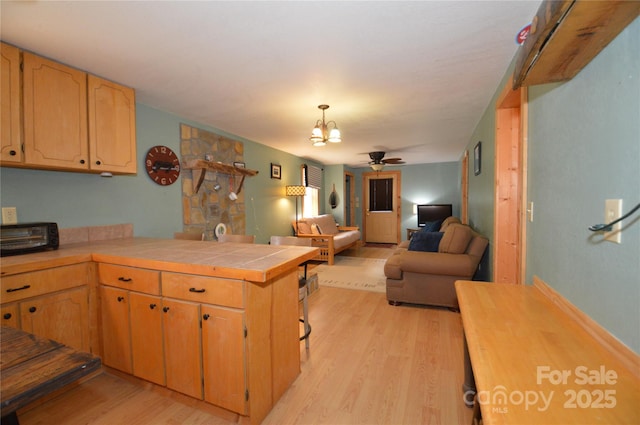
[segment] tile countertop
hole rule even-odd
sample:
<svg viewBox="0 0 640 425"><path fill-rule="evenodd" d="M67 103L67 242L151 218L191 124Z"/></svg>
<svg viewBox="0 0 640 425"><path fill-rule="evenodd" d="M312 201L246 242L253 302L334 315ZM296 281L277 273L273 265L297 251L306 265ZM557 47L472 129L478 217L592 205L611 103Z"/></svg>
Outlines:
<svg viewBox="0 0 640 425"><path fill-rule="evenodd" d="M14 256L3 257L0 261L0 275L4 276L54 267L92 261L159 270L225 278L240 279L255 282L265 282L317 256L319 249L310 247L257 244L225 243L185 240L146 238L127 238L106 241L72 244L61 246L58 250Z"/></svg>

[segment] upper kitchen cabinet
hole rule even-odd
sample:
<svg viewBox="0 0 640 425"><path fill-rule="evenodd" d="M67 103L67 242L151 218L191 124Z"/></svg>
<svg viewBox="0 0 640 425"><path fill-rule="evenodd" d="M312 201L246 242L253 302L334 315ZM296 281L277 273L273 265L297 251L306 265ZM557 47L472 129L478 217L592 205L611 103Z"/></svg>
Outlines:
<svg viewBox="0 0 640 425"><path fill-rule="evenodd" d="M20 52L16 47L2 45L2 149L0 160L2 166L86 172L93 173L135 174L137 170L136 157L135 100L134 90L86 73L82 71L28 52L22 52L22 71L20 71ZM22 78L22 105L20 105L20 78ZM17 131L12 127L13 119L17 122ZM13 85L15 77L17 81L14 97Z"/></svg>
<svg viewBox="0 0 640 425"><path fill-rule="evenodd" d="M0 162L23 162L23 155L21 147L22 140L20 91L21 87L20 56L20 51L16 47L0 43L1 60L1 116Z"/></svg>
<svg viewBox="0 0 640 425"><path fill-rule="evenodd" d="M122 173L136 173L136 157L135 94L133 89L94 76L89 74L88 81L89 140L90 168L94 170Z"/></svg>
<svg viewBox="0 0 640 425"><path fill-rule="evenodd" d="M26 52L23 55L24 91L24 143L25 165L70 170L89 170L89 163L87 129L87 74L83 72Z"/></svg>

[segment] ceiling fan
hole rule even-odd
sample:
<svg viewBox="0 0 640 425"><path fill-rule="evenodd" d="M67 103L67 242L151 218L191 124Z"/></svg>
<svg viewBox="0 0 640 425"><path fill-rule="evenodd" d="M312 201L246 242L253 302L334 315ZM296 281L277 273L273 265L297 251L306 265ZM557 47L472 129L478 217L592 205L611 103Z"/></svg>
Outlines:
<svg viewBox="0 0 640 425"><path fill-rule="evenodd" d="M384 159L385 153L384 151L376 151L372 152L369 152L369 156L372 160L368 163L374 171L381 171L384 167L384 165L397 165L406 163L402 159L397 157L395 158L390 158Z"/></svg>

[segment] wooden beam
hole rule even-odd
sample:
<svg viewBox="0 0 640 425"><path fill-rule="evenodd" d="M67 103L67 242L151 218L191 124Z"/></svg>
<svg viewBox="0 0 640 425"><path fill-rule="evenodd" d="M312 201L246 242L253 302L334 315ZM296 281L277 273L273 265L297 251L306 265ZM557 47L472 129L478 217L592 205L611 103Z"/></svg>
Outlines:
<svg viewBox="0 0 640 425"><path fill-rule="evenodd" d="M259 171L244 168L240 168L232 165L198 159L188 162L185 169L193 170L193 176L192 176L194 192L197 193L203 182L205 177L206 171L211 171L231 175L241 175L244 182L244 177L249 176L249 177L257 175Z"/></svg>
<svg viewBox="0 0 640 425"><path fill-rule="evenodd" d="M513 90L524 86L569 80L576 75L629 24L640 15L640 1L608 0L604 1L568 0L553 1L544 0L532 22L531 30L520 50L516 62L513 79Z"/></svg>

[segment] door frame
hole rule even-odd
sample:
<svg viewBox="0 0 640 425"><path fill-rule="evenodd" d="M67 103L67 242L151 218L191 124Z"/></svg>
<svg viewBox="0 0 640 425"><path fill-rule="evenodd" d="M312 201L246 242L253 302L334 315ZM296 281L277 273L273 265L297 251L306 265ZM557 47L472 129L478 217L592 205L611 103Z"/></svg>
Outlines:
<svg viewBox="0 0 640 425"><path fill-rule="evenodd" d="M468 224L468 202L469 172L468 168L469 160L469 151L465 149L464 155L462 160L461 173L461 215L460 219L463 224Z"/></svg>
<svg viewBox="0 0 640 425"><path fill-rule="evenodd" d="M511 84L507 83L496 103L496 113L495 178L493 258L493 281L520 284L524 284L526 279L526 211L527 189L527 143L528 121L528 93L526 87L521 87L516 90L511 90Z"/></svg>
<svg viewBox="0 0 640 425"><path fill-rule="evenodd" d="M399 244L401 240L401 232L400 234L402 213L401 178L402 175L400 171L387 171L383 170L378 172L375 171L362 173L362 197L363 203L362 208L362 227L363 241L366 242L366 221L368 206L366 202L368 199L368 182L371 177L388 178L393 178L394 184L394 188L393 188L396 199L395 201L397 206L396 211L396 244Z"/></svg>

